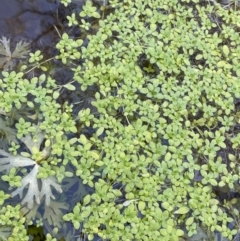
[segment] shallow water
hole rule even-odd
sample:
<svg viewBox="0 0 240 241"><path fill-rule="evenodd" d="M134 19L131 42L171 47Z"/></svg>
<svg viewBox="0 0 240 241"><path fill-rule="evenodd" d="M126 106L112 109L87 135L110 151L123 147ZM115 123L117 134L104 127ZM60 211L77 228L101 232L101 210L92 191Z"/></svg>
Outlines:
<svg viewBox="0 0 240 241"><path fill-rule="evenodd" d="M16 41L23 40L35 43L39 46L45 47L51 45L57 33L53 25L58 25L58 11L59 3L55 0L1 0L0 7L0 36L5 36L12 39Z"/></svg>

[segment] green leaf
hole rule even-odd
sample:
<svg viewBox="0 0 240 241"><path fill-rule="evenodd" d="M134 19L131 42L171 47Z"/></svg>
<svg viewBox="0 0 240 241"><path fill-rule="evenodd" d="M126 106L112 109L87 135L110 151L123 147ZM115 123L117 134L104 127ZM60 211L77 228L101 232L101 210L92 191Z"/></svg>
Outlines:
<svg viewBox="0 0 240 241"><path fill-rule="evenodd" d="M103 132L104 131L104 127L101 127L97 130L96 135L96 136L100 136Z"/></svg>
<svg viewBox="0 0 240 241"><path fill-rule="evenodd" d="M217 211L218 209L218 205L213 205L211 208L211 212L213 213ZM220 208L220 210L221 210L221 209Z"/></svg>
<svg viewBox="0 0 240 241"><path fill-rule="evenodd" d="M67 89L72 91L76 89L75 86L69 83L67 84L65 84L64 87L67 88Z"/></svg>
<svg viewBox="0 0 240 241"><path fill-rule="evenodd" d="M138 208L141 212L142 211L145 209L146 205L146 203L142 201L139 201L138 204Z"/></svg>
<svg viewBox="0 0 240 241"><path fill-rule="evenodd" d="M172 211L173 209L173 207L167 202L163 202L162 205L163 208L169 211Z"/></svg>
<svg viewBox="0 0 240 241"><path fill-rule="evenodd" d="M103 166L104 164L104 162L102 161L98 161L94 164L96 164L96 166Z"/></svg>
<svg viewBox="0 0 240 241"><path fill-rule="evenodd" d="M49 147L51 143L51 142L48 138L45 142L45 147Z"/></svg>
<svg viewBox="0 0 240 241"><path fill-rule="evenodd" d="M39 76L39 80L40 82L44 82L46 79L46 75L45 74L41 74L43 75Z"/></svg>
<svg viewBox="0 0 240 241"><path fill-rule="evenodd" d="M34 108L34 106L33 102L27 101L27 103L28 107L33 108Z"/></svg>
<svg viewBox="0 0 240 241"><path fill-rule="evenodd" d="M228 157L230 161L234 162L236 159L235 155L234 155L230 153L229 155L228 153Z"/></svg>
<svg viewBox="0 0 240 241"><path fill-rule="evenodd" d="M186 226L189 226L193 223L194 219L193 217L189 217L186 221Z"/></svg>
<svg viewBox="0 0 240 241"><path fill-rule="evenodd" d="M89 194L85 196L83 202L84 207L86 205L90 202L91 198L91 196Z"/></svg>
<svg viewBox="0 0 240 241"><path fill-rule="evenodd" d="M76 133L77 131L77 130L76 126L71 126L69 129L69 131L73 132L71 133Z"/></svg>
<svg viewBox="0 0 240 241"><path fill-rule="evenodd" d="M53 95L53 99L57 99L58 98L60 94L59 91L54 91Z"/></svg>
<svg viewBox="0 0 240 241"><path fill-rule="evenodd" d="M170 152L175 153L177 151L176 147L172 146L170 146L168 147L169 151L172 151Z"/></svg>
<svg viewBox="0 0 240 241"><path fill-rule="evenodd" d="M155 31L157 29L157 25L155 24L150 24L150 29L151 31Z"/></svg>
<svg viewBox="0 0 240 241"><path fill-rule="evenodd" d="M26 157L31 157L31 154L27 152L21 152L21 154L20 152L21 156Z"/></svg>
<svg viewBox="0 0 240 241"><path fill-rule="evenodd" d="M165 160L166 162L170 161L171 157L171 153L169 151L165 156Z"/></svg>
<svg viewBox="0 0 240 241"><path fill-rule="evenodd" d="M95 18L100 18L101 17L99 13L96 12L91 15Z"/></svg>
<svg viewBox="0 0 240 241"><path fill-rule="evenodd" d="M169 235L166 229L161 229L160 231L161 235L166 236L168 237ZM168 239L167 238L167 240L168 240Z"/></svg>
<svg viewBox="0 0 240 241"><path fill-rule="evenodd" d="M230 65L232 64L226 63L224 67L224 68L229 69L230 69L234 66Z"/></svg>
<svg viewBox="0 0 240 241"><path fill-rule="evenodd" d="M72 144L76 143L78 139L77 138L73 138L69 140L68 143L72 145Z"/></svg>
<svg viewBox="0 0 240 241"><path fill-rule="evenodd" d="M218 225L216 225L216 230L220 232L222 231L222 227Z"/></svg>
<svg viewBox="0 0 240 241"><path fill-rule="evenodd" d="M91 156L95 159L99 159L99 154L97 152L93 151L91 151Z"/></svg>
<svg viewBox="0 0 240 241"><path fill-rule="evenodd" d="M224 61L220 61L217 63L217 67L220 68L224 67L226 64L226 62Z"/></svg>
<svg viewBox="0 0 240 241"><path fill-rule="evenodd" d="M65 174L64 172L65 177L73 177L73 173L71 172L66 171Z"/></svg>
<svg viewBox="0 0 240 241"><path fill-rule="evenodd" d="M199 60L203 58L203 55L199 54L194 58L197 60Z"/></svg>
<svg viewBox="0 0 240 241"><path fill-rule="evenodd" d="M223 48L223 52L226 57L228 56L230 51L229 50L228 46L224 45Z"/></svg>
<svg viewBox="0 0 240 241"><path fill-rule="evenodd" d="M210 179L210 181L208 182L210 182L212 186L217 186L218 184L216 180L214 179Z"/></svg>
<svg viewBox="0 0 240 241"><path fill-rule="evenodd" d="M108 38L108 35L104 34L101 35L101 40L104 41Z"/></svg>
<svg viewBox="0 0 240 241"><path fill-rule="evenodd" d="M223 148L226 148L226 144L222 142L218 144L220 145L219 146Z"/></svg>
<svg viewBox="0 0 240 241"><path fill-rule="evenodd" d="M80 207L78 205L74 207L73 212L75 214L79 214L80 212Z"/></svg>
<svg viewBox="0 0 240 241"><path fill-rule="evenodd" d="M76 221L74 222L73 223L74 227L77 231L80 227L80 222Z"/></svg>
<svg viewBox="0 0 240 241"><path fill-rule="evenodd" d="M176 211L173 213L178 214L185 214L189 212L189 208L187 207L182 207L180 208Z"/></svg>
<svg viewBox="0 0 240 241"><path fill-rule="evenodd" d="M184 231L179 229L177 229L176 234L178 236L183 236L184 235Z"/></svg>
<svg viewBox="0 0 240 241"><path fill-rule="evenodd" d="M107 198L110 199L114 199L115 197L116 196L112 193L107 193Z"/></svg>
<svg viewBox="0 0 240 241"><path fill-rule="evenodd" d="M93 240L94 239L94 235L92 234L88 234L88 238L87 236L88 240Z"/></svg>
<svg viewBox="0 0 240 241"><path fill-rule="evenodd" d="M79 140L79 142L83 144L84 146L87 142L87 137L86 139L85 135L81 134Z"/></svg>

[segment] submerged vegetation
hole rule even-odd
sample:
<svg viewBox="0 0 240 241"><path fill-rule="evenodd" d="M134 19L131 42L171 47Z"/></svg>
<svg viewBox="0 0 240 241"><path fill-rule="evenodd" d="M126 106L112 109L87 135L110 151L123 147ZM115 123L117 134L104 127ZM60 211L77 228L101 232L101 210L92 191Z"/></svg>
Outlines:
<svg viewBox="0 0 240 241"><path fill-rule="evenodd" d="M204 230L210 241L216 232L232 241L239 231L239 158L240 136L239 132L240 114L239 106L240 94L240 12L237 4L222 5L214 1L186 0L151 0L137 1L127 0L87 1L80 12L74 11L67 19L66 30L60 34L60 38L56 45L57 55L46 59L39 49L29 55L28 63L22 61L13 69L6 69L6 60L3 61L0 83L0 135L2 143L0 151L1 190L0 195L0 240L9 240L30 240L26 229L32 224L46 227L46 240L92 240L96 237L100 240L116 241L151 240L175 241L196 235L199 229ZM3 37L0 46L0 53L7 58L21 58L9 49L9 40ZM71 73L67 83L58 78L59 64ZM29 52L27 43L21 42L16 47L18 55L23 51L22 60ZM71 0L61 0L67 8ZM83 195L83 185L91 191ZM76 35L69 28L77 29L80 34ZM68 224L73 224L74 230L69 229ZM67 193L74 186L74 193ZM4 51L4 47L8 46L7 55ZM21 200L15 198L19 194Z"/></svg>

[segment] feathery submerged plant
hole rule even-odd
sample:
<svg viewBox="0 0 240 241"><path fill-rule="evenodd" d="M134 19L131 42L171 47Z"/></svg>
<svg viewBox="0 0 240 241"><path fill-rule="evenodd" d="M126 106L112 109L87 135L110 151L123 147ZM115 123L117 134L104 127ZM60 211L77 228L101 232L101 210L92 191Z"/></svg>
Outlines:
<svg viewBox="0 0 240 241"><path fill-rule="evenodd" d="M48 225L47 241L65 236L65 240L80 240L79 232L83 233L85 239L92 240L96 237L102 240L154 240L173 241L189 237L204 229L211 240L216 232L232 241L238 230L239 200L225 197L227 193L237 196L239 189L239 140L238 127L239 123L240 73L239 49L240 41L238 36L240 17L238 9L226 9L218 3L198 0L180 1L147 0L143 1L115 0L103 1L101 7L92 1L87 0L79 14L75 13L67 17L69 22L56 47L60 54L45 61L40 51L30 54L28 70L24 64L20 72L3 70L0 82L0 120L4 122L3 132L11 128L14 138L6 139L6 148L0 150L1 187L6 181L14 191L7 188L0 193L1 214L14 212L9 221L2 223L5 231L0 230L0 234L7 240L14 240L16 223L22 236L20 240L28 240L25 228L33 222L38 223L43 219ZM72 74L71 79L63 83L51 72L47 70L46 61L61 61ZM20 196L22 202L9 210L10 196ZM66 193L76 184L80 186L67 205ZM79 109L83 91L89 93L90 101ZM67 32L67 26L79 28L83 35L76 37L71 31ZM91 189L91 193L81 196L80 182ZM75 230L67 232L67 222L71 222ZM10 116L14 111L21 117L16 120ZM39 71L30 79L27 74L35 70ZM23 108L30 110L27 114L21 115ZM44 215L40 211L42 202L45 209ZM62 0L67 7L70 1Z"/></svg>

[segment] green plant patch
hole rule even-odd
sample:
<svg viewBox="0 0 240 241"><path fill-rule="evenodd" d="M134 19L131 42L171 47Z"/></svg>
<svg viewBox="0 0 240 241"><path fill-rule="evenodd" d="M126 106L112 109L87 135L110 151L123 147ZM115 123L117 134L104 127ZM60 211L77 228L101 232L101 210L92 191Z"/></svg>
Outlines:
<svg viewBox="0 0 240 241"><path fill-rule="evenodd" d="M0 132L5 143L0 151L1 186L6 187L0 194L1 213L7 217L12 210L8 211L11 196L17 204L12 206L15 214L3 224L0 234L7 240L14 240L17 226L22 240L28 240L26 228L33 223L46 228L46 240L94 240L158 240L169 241L186 240L204 229L210 240L218 233L232 241L238 232L239 192L239 110L237 106L240 96L239 68L240 39L238 35L240 19L239 9L233 6L225 7L214 1L177 1L147 0L143 1L111 0L98 3L87 0L79 13L73 12L67 19L66 27L56 45L57 55L48 59L38 50L30 54L28 64L23 64L20 71L2 71L0 82L0 110L2 125ZM72 74L65 83L60 81L57 74L59 63ZM75 28L82 32L77 37L71 30ZM54 70L48 68L48 63L57 64ZM61 1L67 7L70 1ZM68 196L74 186L76 191ZM67 228L71 223L74 229Z"/></svg>

